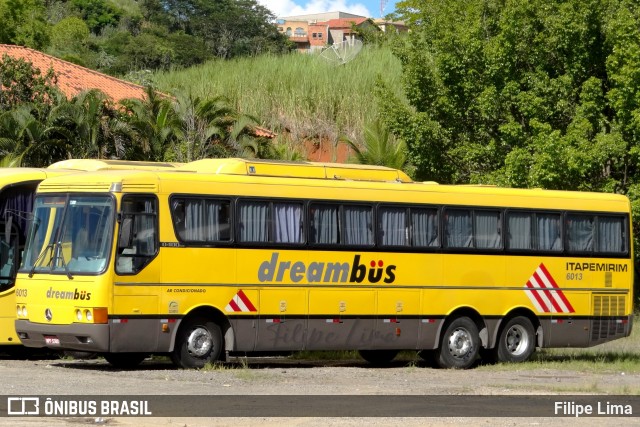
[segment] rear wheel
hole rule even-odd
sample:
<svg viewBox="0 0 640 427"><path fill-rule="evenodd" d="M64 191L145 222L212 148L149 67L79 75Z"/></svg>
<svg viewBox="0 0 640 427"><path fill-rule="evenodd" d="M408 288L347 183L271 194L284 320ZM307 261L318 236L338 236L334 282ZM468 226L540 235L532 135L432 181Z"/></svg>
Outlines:
<svg viewBox="0 0 640 427"><path fill-rule="evenodd" d="M527 317L519 316L509 320L503 328L495 350L497 360L501 362L515 363L524 362L532 355L535 350L535 334L532 322Z"/></svg>
<svg viewBox="0 0 640 427"><path fill-rule="evenodd" d="M145 353L106 353L102 355L108 363L117 368L124 369L129 369L137 367L148 355Z"/></svg>
<svg viewBox="0 0 640 427"><path fill-rule="evenodd" d="M473 321L467 317L459 317L450 322L446 327L441 339L440 346L436 353L436 361L437 365L443 368L465 369L471 366L475 361L478 355L480 339L477 327Z"/></svg>
<svg viewBox="0 0 640 427"><path fill-rule="evenodd" d="M181 327L176 338L175 348L171 355L172 362L179 367L188 369L204 367L208 363L216 362L219 358L223 347L222 335L220 327L209 319L199 317L186 320Z"/></svg>
<svg viewBox="0 0 640 427"><path fill-rule="evenodd" d="M388 364L395 358L398 353L398 350L360 350L359 353L362 358L366 361L374 365L384 365Z"/></svg>

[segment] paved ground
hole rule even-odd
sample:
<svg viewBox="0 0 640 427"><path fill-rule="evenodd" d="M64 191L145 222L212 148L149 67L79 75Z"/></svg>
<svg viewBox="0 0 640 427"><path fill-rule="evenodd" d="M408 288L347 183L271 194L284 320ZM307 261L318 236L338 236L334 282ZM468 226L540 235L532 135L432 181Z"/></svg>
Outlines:
<svg viewBox="0 0 640 427"><path fill-rule="evenodd" d="M0 357L0 379L4 395L16 396L31 395L49 396L72 395L142 395L237 396L240 403L245 395L272 395L301 396L316 395L343 396L347 403L350 395L384 396L411 395L450 395L452 403L458 401L460 395L555 395L598 394L605 400L615 394L640 395L640 375L621 372L579 372L538 368L526 371L513 366L503 367L492 366L462 371L433 369L414 361L399 361L386 368L374 368L360 360L336 361L299 361L286 358L250 359L236 359L229 364L198 371L176 369L165 359L147 359L137 370L125 371L113 369L103 360L65 360L59 359L17 360ZM253 417L227 418L168 417L164 418L0 418L0 426L67 426L90 425L129 426L229 426L258 425L265 427L299 426L304 427L327 426L391 425L414 426L448 426L466 424L493 426L556 425L565 427L581 425L614 426L640 425L640 418L487 418L460 418L454 410L451 416L443 418L335 418L328 407L326 418L296 416L284 418ZM500 414L501 408L497 407L478 415Z"/></svg>

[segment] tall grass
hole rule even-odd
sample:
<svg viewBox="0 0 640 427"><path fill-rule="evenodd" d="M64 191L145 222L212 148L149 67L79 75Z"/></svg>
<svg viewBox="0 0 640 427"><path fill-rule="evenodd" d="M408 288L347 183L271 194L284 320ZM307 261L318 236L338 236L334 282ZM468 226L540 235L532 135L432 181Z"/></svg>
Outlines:
<svg viewBox="0 0 640 427"><path fill-rule="evenodd" d="M152 78L159 90L172 93L177 90L190 91L195 95L207 98L221 95L227 97L238 111L257 117L261 125L280 133L286 131L294 141L324 138L334 142L342 133L354 139L360 136L365 123L374 119L378 112L378 103L373 92L378 77L401 94L400 76L402 66L387 47L365 46L355 59L344 65L332 66L316 54L304 54L294 53L282 56L270 55L226 61L216 60L203 65L183 70L157 73Z"/></svg>

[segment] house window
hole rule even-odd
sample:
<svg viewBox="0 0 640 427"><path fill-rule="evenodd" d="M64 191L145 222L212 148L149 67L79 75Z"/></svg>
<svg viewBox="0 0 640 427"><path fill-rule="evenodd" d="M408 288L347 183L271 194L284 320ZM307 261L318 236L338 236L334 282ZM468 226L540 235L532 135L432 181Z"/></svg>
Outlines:
<svg viewBox="0 0 640 427"><path fill-rule="evenodd" d="M317 37L318 39L322 39L323 37L322 33L317 33Z"/></svg>
<svg viewBox="0 0 640 427"><path fill-rule="evenodd" d="M286 31L286 35L289 36L293 35L292 34L292 30L291 27L287 27Z"/></svg>
<svg viewBox="0 0 640 427"><path fill-rule="evenodd" d="M297 37L301 37L305 36L305 33L303 28L302 27L298 27L295 29L294 36Z"/></svg>
<svg viewBox="0 0 640 427"><path fill-rule="evenodd" d="M317 33L312 33L312 38L315 39L317 38Z"/></svg>

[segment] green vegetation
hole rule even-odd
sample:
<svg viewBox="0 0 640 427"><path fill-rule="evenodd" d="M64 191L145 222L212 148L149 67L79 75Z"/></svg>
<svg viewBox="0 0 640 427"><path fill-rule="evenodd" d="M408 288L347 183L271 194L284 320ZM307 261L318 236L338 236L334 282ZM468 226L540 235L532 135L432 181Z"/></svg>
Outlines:
<svg viewBox="0 0 640 427"><path fill-rule="evenodd" d="M266 53L285 53L292 47L286 38L271 23L274 18L270 11L253 0L216 0L203 2L198 0L54 0L0 0L0 14L4 17L0 30L0 43L24 45L90 68L117 75L148 69L163 69L185 67L201 63L211 58L229 58Z"/></svg>
<svg viewBox="0 0 640 427"><path fill-rule="evenodd" d="M219 95L226 97L238 111L259 118L262 125L279 133L286 132L293 141L299 142L308 138L315 140L322 138L334 142L343 134L352 139L361 137L364 124L375 120L378 114L378 104L374 91L378 80L385 82L389 87L400 88L401 65L389 47L366 46L354 60L340 67L332 66L317 55L295 54L283 56L265 55L253 58L241 58L229 61L212 61L202 65L183 70L157 73L151 78L155 86L161 91L172 93L177 89L190 90L194 95L207 98ZM403 96L399 90L395 95Z"/></svg>

